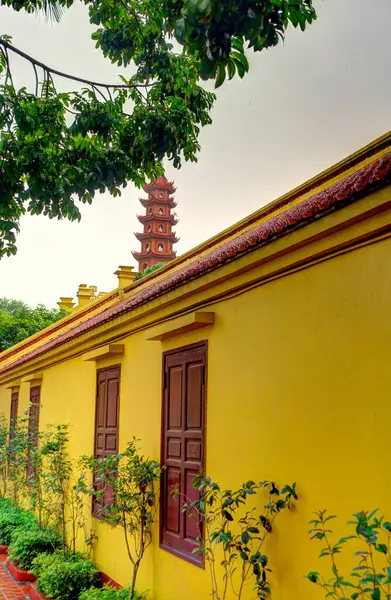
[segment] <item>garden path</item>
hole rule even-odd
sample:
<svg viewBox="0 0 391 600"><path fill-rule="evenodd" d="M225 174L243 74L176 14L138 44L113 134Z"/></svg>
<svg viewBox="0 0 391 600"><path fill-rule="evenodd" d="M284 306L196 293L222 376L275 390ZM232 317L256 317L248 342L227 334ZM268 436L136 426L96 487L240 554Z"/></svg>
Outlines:
<svg viewBox="0 0 391 600"><path fill-rule="evenodd" d="M7 557L2 555L0 558L0 600L26 600L30 598L28 592L29 588L29 584L18 583L14 580L5 567L4 563Z"/></svg>

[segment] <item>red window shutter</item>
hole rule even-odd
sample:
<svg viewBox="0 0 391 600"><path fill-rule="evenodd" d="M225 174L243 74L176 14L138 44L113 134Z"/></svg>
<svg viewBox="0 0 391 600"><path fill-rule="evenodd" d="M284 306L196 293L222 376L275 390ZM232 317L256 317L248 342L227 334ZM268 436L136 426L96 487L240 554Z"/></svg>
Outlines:
<svg viewBox="0 0 391 600"><path fill-rule="evenodd" d="M166 467L163 472L161 492L161 547L198 565L203 565L202 556L192 552L196 545L196 539L202 532L202 524L197 515L190 519L189 513L181 513L182 504L193 501L198 497L192 482L199 471L204 468L205 395L206 341L199 345L186 347L177 351L164 354L164 366L162 442L162 464ZM177 487L180 493L179 498L173 499L172 490Z"/></svg>
<svg viewBox="0 0 391 600"><path fill-rule="evenodd" d="M118 452L118 430L119 396L120 367L116 366L105 369L98 370L97 375L96 411L95 422L95 441L94 454L95 458L101 458ZM93 502L93 514L98 517L102 516L103 506L112 500L112 495L111 490L106 490L105 498L97 499L95 498ZM99 489L99 484L95 484L96 489Z"/></svg>
<svg viewBox="0 0 391 600"><path fill-rule="evenodd" d="M40 402L41 388L40 386L30 387L30 397L29 420L29 438L36 446L38 443L39 420L40 408Z"/></svg>
<svg viewBox="0 0 391 600"><path fill-rule="evenodd" d="M17 392L12 392L11 397L10 418L10 436L11 438L14 434L12 428L16 423L18 415L18 404L19 392L15 391Z"/></svg>
<svg viewBox="0 0 391 600"><path fill-rule="evenodd" d="M28 436L29 440L34 446L38 445L39 420L40 408L40 402L41 386L30 387L30 402L29 413ZM33 473L33 467L31 463L31 455L28 459L27 470L27 474L30 475Z"/></svg>

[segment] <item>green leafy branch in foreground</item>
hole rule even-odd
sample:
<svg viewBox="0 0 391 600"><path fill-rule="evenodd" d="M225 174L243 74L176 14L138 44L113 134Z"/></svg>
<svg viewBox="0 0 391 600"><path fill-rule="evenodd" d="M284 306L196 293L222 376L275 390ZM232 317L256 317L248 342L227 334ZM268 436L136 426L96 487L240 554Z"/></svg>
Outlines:
<svg viewBox="0 0 391 600"><path fill-rule="evenodd" d="M199 85L200 79L214 79L216 87L236 75L242 78L249 69L248 48L258 51L275 46L284 36L289 25L304 29L317 17L312 0L247 0L243 3L226 0L84 0L89 12L90 23L96 28L91 38L110 62L124 70L118 81L111 83L97 82L59 71L16 47L8 35L0 33L0 257L15 254L20 217L27 213L74 221L81 219L79 203L91 203L97 191L118 196L129 180L140 186L163 173L163 160L170 160L177 169L184 161L196 161L200 146L198 140L201 128L211 123L210 113L216 96ZM43 10L57 18L73 4L74 0L0 0L0 5L30 12ZM14 54L30 63L35 83L34 89L15 87L12 67ZM57 79L70 81L74 89L68 92L56 92ZM131 74L126 68L132 64Z"/></svg>
<svg viewBox="0 0 391 600"><path fill-rule="evenodd" d="M220 486L209 478L200 473L193 481L194 488L198 493L198 499L184 504L182 510L188 514L188 519L198 516L201 525L196 547L193 552L203 556L209 567L213 600L227 600L234 597L241 600L247 583L253 581L256 597L261 600L266 599L270 593L269 575L271 571L265 547L266 540L272 532L275 519L282 510L291 508L293 500L297 500L296 484L286 485L280 489L274 482L264 481L259 483L248 481L235 490L221 490ZM260 515L258 506L250 499L266 490L268 499ZM179 490L174 490L174 497L179 495ZM222 569L216 569L217 564L221 565Z"/></svg>
<svg viewBox="0 0 391 600"><path fill-rule="evenodd" d="M354 520L347 523L355 529L355 534L340 538L335 544L330 540L333 532L329 527L329 522L337 517L329 515L326 510L316 512L316 518L310 522L313 527L309 532L311 539L322 540L325 544L319 555L320 558L328 557L331 562L332 577L327 581L318 571L312 571L306 575L307 579L324 590L326 598L345 600L389 600L391 596L391 556L390 551L391 529L391 523L377 516L377 509L370 513L362 512L354 514ZM348 543L363 544L363 547L353 552L358 561L347 578L338 567L336 557Z"/></svg>

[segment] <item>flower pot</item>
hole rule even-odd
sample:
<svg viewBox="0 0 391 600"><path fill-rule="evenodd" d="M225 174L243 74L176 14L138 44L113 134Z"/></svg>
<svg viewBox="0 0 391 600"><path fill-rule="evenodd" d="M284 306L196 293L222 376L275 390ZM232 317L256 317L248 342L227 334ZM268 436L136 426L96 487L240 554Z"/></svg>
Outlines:
<svg viewBox="0 0 391 600"><path fill-rule="evenodd" d="M31 583L30 586L28 594L29 594L31 600L47 600L47 598L43 593L39 591L36 585L37 584Z"/></svg>
<svg viewBox="0 0 391 600"><path fill-rule="evenodd" d="M115 589L121 589L122 586L112 579L107 575L105 573L101 572L100 575L103 586L105 584Z"/></svg>
<svg viewBox="0 0 391 600"><path fill-rule="evenodd" d="M8 545L4 545L0 544L0 555L7 555L8 553Z"/></svg>
<svg viewBox="0 0 391 600"><path fill-rule="evenodd" d="M19 582L33 582L37 579L35 575L27 571L22 570L11 561L7 559L6 566L8 570L15 580Z"/></svg>

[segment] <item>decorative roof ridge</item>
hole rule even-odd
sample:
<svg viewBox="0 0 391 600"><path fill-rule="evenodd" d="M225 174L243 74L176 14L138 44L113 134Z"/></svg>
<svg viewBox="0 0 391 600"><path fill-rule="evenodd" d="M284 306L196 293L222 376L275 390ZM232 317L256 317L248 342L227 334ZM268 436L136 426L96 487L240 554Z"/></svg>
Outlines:
<svg viewBox="0 0 391 600"><path fill-rule="evenodd" d="M165 238L176 235L176 231L166 232L156 231L150 230L152 231L142 232L134 232L134 234L137 238L137 236L148 237L155 238L153 237Z"/></svg>
<svg viewBox="0 0 391 600"><path fill-rule="evenodd" d="M382 187L391 181L391 153L388 153L331 186L281 213L276 215L231 239L194 261L173 272L168 271L167 276L144 288L132 296L94 316L25 355L0 370L1 374L81 335L86 332L163 294L196 277L262 245L269 243L300 225L304 225L332 210L337 210L361 197L363 193Z"/></svg>
<svg viewBox="0 0 391 600"><path fill-rule="evenodd" d="M174 186L173 182L169 182L165 176L163 175L152 181L148 183L143 187L144 191L148 191L154 189L154 188L158 188L170 190L174 193L176 189Z"/></svg>
<svg viewBox="0 0 391 600"><path fill-rule="evenodd" d="M151 250L136 252L138 251L132 251L132 254L135 259L142 258L154 257L155 258L171 258L171 259L176 257L176 251L167 252L161 251L156 251L149 249Z"/></svg>

